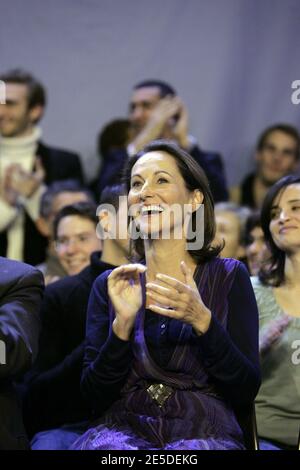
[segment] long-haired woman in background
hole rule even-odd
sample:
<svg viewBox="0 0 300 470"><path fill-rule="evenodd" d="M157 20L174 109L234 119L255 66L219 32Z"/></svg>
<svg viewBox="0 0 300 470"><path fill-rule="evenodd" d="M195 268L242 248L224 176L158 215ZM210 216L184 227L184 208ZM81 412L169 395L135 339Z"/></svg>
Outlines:
<svg viewBox="0 0 300 470"><path fill-rule="evenodd" d="M260 448L265 449L296 448L300 424L300 261L300 176L291 175L281 179L269 190L263 204L261 217L264 234L271 256L265 268L261 270L259 278L253 278L253 285L259 310L260 320L260 344L262 375L262 385L256 400L256 411L259 435L262 440Z"/></svg>

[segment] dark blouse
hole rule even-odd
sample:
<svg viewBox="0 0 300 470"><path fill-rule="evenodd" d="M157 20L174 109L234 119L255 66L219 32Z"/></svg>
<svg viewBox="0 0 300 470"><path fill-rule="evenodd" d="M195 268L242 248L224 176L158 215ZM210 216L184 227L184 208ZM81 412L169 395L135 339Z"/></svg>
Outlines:
<svg viewBox="0 0 300 470"><path fill-rule="evenodd" d="M258 312L255 298L247 270L240 262L228 298L228 317L227 330L223 327L213 315L210 326L207 332L201 336L194 335L193 341L198 342L199 352L199 358L204 366L209 377L215 384L220 394L236 408L251 403L254 399L260 386L260 374L258 348ZM84 362L84 370L82 378L82 392L92 404L97 415L103 412L111 403L117 399L129 373L133 357L131 341L124 341L118 338L109 328L108 296L107 289L107 278L111 271L107 271L97 278L93 286L89 302L87 320L87 344ZM165 317L146 310L145 321L145 330L147 346L154 361L162 368L166 366L178 340L181 325L180 321Z"/></svg>

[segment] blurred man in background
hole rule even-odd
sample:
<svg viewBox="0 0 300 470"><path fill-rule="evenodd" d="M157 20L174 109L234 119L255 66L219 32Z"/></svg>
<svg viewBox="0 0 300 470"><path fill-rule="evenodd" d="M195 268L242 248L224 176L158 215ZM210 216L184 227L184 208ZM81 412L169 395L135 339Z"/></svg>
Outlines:
<svg viewBox="0 0 300 470"><path fill-rule="evenodd" d="M256 170L245 177L239 186L231 188L230 193L230 199L238 204L244 205L254 209L259 209L269 188L282 177L287 175L296 171L299 166L300 148L300 137L296 128L287 124L277 124L266 129L258 139L255 156L256 166Z"/></svg>
<svg viewBox="0 0 300 470"><path fill-rule="evenodd" d="M174 140L184 149L192 155L195 160L199 163L207 175L215 201L224 201L228 199L228 195L222 159L218 153L207 152L200 149L195 138L188 134L188 112L186 106L170 84L157 80L146 80L135 85L129 105L130 141L128 145L111 154L109 159L103 156L103 164L100 175L99 184L99 194L106 184L111 184L120 180L121 172L127 159L140 150L151 141L161 138Z"/></svg>
<svg viewBox="0 0 300 470"><path fill-rule="evenodd" d="M69 274L64 268L60 262L56 251L53 233L53 224L56 216L63 207L79 202L90 202L91 204L95 204L93 196L89 191L81 186L78 182L71 180L65 180L51 184L41 198L40 216L37 222L38 229L44 236L48 238L48 244L46 258L45 262L36 267L43 272L45 279L45 283L49 284Z"/></svg>

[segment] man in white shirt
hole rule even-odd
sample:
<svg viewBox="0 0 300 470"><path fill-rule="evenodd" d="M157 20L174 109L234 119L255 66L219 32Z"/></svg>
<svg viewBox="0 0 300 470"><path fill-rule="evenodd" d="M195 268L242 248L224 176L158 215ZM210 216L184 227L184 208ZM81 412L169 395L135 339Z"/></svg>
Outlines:
<svg viewBox="0 0 300 470"><path fill-rule="evenodd" d="M16 260L23 260L32 264L36 264L44 260L47 242L38 231L35 224L39 214L40 199L47 185L56 180L71 178L77 179L82 183L82 174L79 156L67 152L47 147L40 142L41 130L37 125L43 115L46 104L46 93L44 87L31 75L21 70L14 70L0 76L0 80L5 83L6 97L5 103L0 104L0 211L1 215L0 226L0 254Z"/></svg>

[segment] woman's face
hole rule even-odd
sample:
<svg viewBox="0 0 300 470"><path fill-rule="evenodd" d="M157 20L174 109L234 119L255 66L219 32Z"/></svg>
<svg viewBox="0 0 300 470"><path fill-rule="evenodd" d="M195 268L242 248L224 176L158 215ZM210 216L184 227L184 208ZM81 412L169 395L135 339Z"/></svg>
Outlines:
<svg viewBox="0 0 300 470"><path fill-rule="evenodd" d="M142 233L152 238L168 238L176 237L174 229L177 228L176 233L180 237L179 232L184 237L182 228L186 218L185 210L188 209L187 205L190 205L196 201L201 204L203 197L200 191L189 191L173 157L167 153L162 151L154 151L146 154L139 159L132 168L130 190L128 196L128 202L129 212Z"/></svg>
<svg viewBox="0 0 300 470"><path fill-rule="evenodd" d="M292 184L284 188L275 198L271 210L271 219L269 227L273 240L277 247L286 252L295 252L300 250L300 183Z"/></svg>

